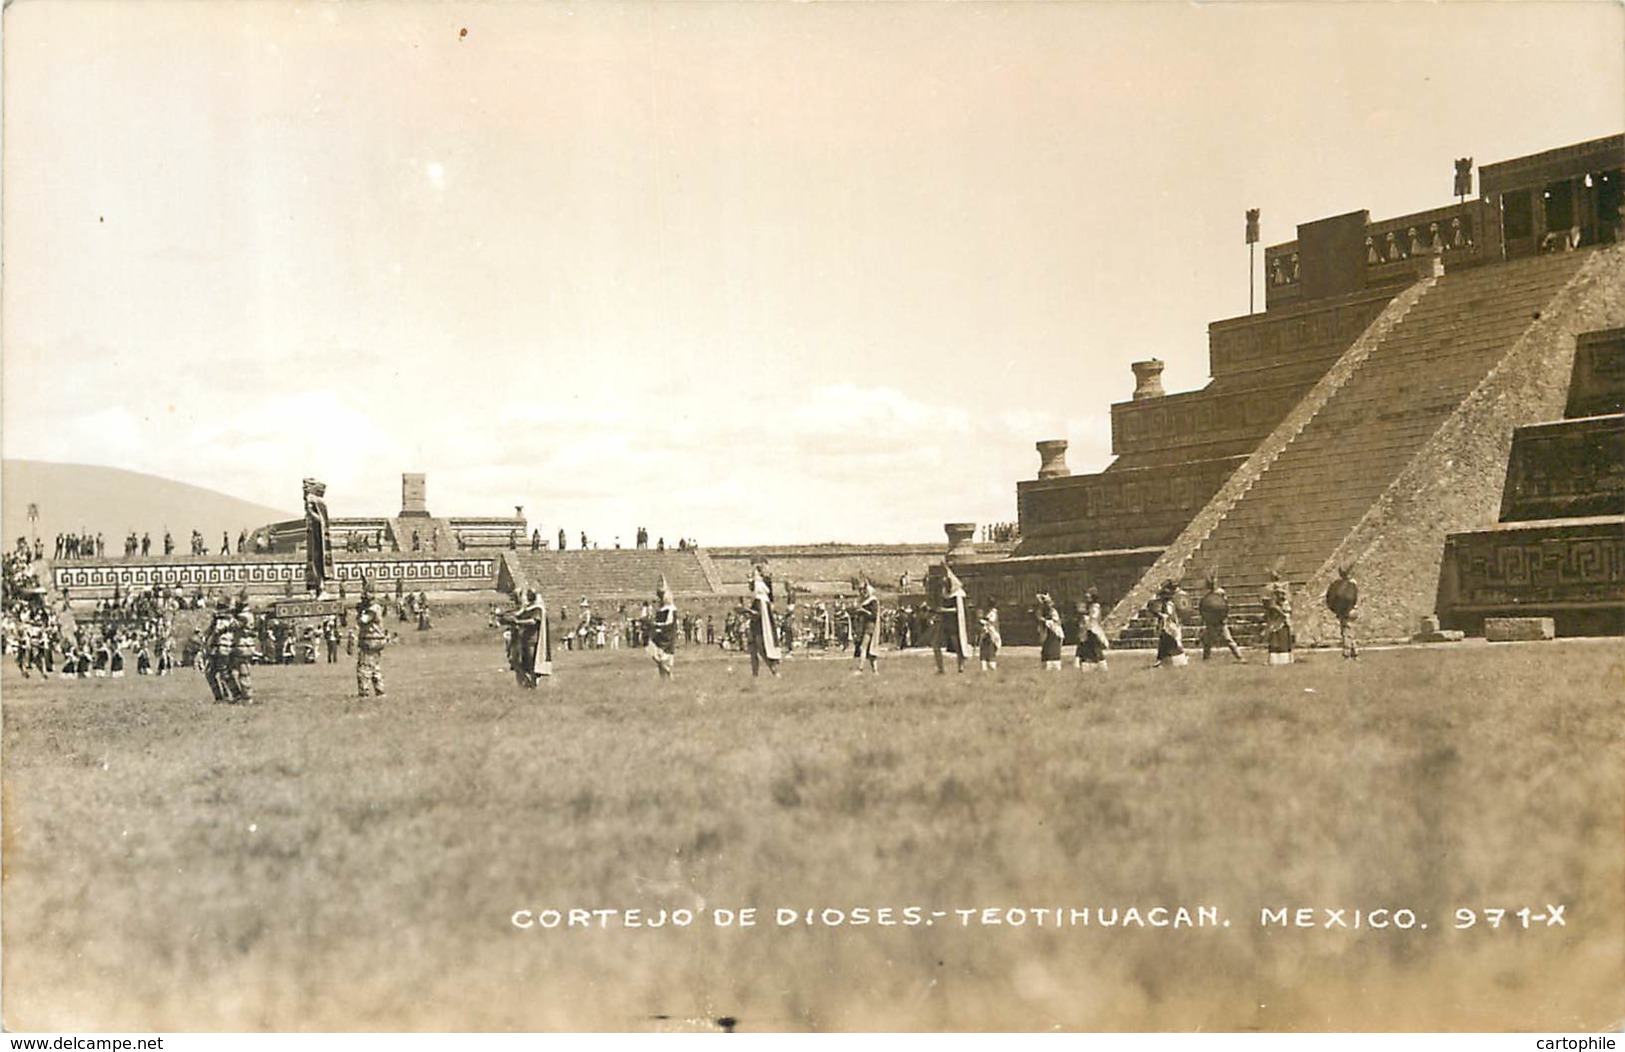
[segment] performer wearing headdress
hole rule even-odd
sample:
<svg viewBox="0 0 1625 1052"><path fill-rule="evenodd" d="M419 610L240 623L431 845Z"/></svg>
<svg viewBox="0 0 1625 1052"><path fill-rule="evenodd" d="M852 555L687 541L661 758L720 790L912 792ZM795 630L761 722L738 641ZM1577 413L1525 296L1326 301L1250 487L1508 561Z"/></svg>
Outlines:
<svg viewBox="0 0 1625 1052"><path fill-rule="evenodd" d="M661 679L672 679L675 656L675 649L679 624L677 610L671 597L666 577L662 575L656 593L656 607L650 619L649 640L646 650L655 663Z"/></svg>
<svg viewBox="0 0 1625 1052"><path fill-rule="evenodd" d="M1052 597L1047 593L1038 593L1037 598L1038 606L1035 613L1039 628L1042 667L1046 670L1059 670L1061 666L1061 655L1065 632L1064 625Z"/></svg>
<svg viewBox="0 0 1625 1052"><path fill-rule="evenodd" d="M250 605L247 591L245 587L239 592L232 611L236 622L234 643L232 647L229 670L229 677L238 701L247 704L253 704L251 670L253 661L258 655L258 640L255 618Z"/></svg>
<svg viewBox="0 0 1625 1052"><path fill-rule="evenodd" d="M1263 595L1264 623L1269 665L1284 665L1293 663L1293 650L1294 642L1289 589L1287 583L1282 580L1278 572L1270 570L1271 582Z"/></svg>
<svg viewBox="0 0 1625 1052"><path fill-rule="evenodd" d="M1078 603L1078 640L1075 653L1075 666L1082 671L1105 671L1107 667L1107 653L1109 649L1109 642L1101 622L1101 607L1096 590L1092 588L1085 593L1084 599Z"/></svg>
<svg viewBox="0 0 1625 1052"><path fill-rule="evenodd" d="M965 612L966 593L962 582L945 561L943 567L942 596L938 604L937 612L939 645L934 649L938 674L945 674L943 654L947 650L956 656L957 671L963 673L966 661L965 642L967 638Z"/></svg>
<svg viewBox="0 0 1625 1052"><path fill-rule="evenodd" d="M878 654L880 642L880 601L871 581L865 576L861 582L861 595L859 604L855 610L854 655L854 674L861 674L865 658L871 672L878 674Z"/></svg>
<svg viewBox="0 0 1625 1052"><path fill-rule="evenodd" d="M779 676L778 665L782 655L777 636L777 627L773 609L772 581L765 568L759 564L753 568L748 632L751 651L752 675L758 676L761 664L765 662L770 673L775 677Z"/></svg>
<svg viewBox="0 0 1625 1052"><path fill-rule="evenodd" d="M361 596L357 608L357 681L358 697L365 698L374 695L381 698L385 696L381 665L381 655L388 641L388 633L384 626L384 610L373 594L370 580L363 576Z"/></svg>
<svg viewBox="0 0 1625 1052"><path fill-rule="evenodd" d="M996 670L998 652L1002 645L1002 636L999 629L999 618L996 599L990 596L985 600L983 610L979 617L980 636L979 643L979 655L982 672Z"/></svg>
<svg viewBox="0 0 1625 1052"><path fill-rule="evenodd" d="M1154 605L1157 621L1158 643L1157 656L1153 667L1182 667L1189 663L1182 644L1182 628L1178 606L1179 587L1176 581L1165 582Z"/></svg>
<svg viewBox="0 0 1625 1052"><path fill-rule="evenodd" d="M221 594L216 603L216 610L203 642L203 668L206 679L216 702L233 703L238 700L234 681L230 673L231 658L238 623L231 611L229 598Z"/></svg>
<svg viewBox="0 0 1625 1052"><path fill-rule="evenodd" d="M501 619L510 626L508 653L510 665L515 674L517 684L526 689L536 689L540 677L550 677L552 673L552 655L551 632L544 601L535 590L528 590L516 597L521 600L516 609Z"/></svg>

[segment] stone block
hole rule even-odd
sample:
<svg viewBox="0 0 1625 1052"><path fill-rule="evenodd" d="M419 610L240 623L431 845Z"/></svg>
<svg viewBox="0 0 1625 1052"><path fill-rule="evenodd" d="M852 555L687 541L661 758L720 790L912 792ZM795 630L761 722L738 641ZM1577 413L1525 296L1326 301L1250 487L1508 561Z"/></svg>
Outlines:
<svg viewBox="0 0 1625 1052"><path fill-rule="evenodd" d="M1464 640L1464 632L1459 630L1441 630L1436 629L1421 631L1412 637L1411 642L1416 643L1443 643L1458 642Z"/></svg>
<svg viewBox="0 0 1625 1052"><path fill-rule="evenodd" d="M1553 619L1548 617L1491 617L1484 620L1484 632L1486 640L1493 642L1547 640L1555 638L1555 624Z"/></svg>

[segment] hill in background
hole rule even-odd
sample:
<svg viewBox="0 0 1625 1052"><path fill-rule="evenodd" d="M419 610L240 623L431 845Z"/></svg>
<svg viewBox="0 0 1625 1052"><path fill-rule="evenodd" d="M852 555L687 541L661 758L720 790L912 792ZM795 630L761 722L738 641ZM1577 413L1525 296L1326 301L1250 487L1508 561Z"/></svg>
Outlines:
<svg viewBox="0 0 1625 1052"><path fill-rule="evenodd" d="M186 553L192 529L201 530L212 551L217 551L222 532L229 532L234 545L239 531L298 516L299 512L273 508L232 497L216 491L147 474L100 466L7 459L0 463L0 518L5 546L8 550L19 536L31 535L27 512L30 503L39 505L39 520L34 527L50 555L57 532L85 531L104 534L108 554L122 554L125 535L130 531L151 533L154 553L160 553L164 528L171 530L178 552Z"/></svg>

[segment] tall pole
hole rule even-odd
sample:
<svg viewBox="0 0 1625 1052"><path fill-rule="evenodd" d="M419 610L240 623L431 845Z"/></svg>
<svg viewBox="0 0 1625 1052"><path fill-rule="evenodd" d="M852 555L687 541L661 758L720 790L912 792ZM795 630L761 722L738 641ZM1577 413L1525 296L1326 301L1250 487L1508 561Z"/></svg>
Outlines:
<svg viewBox="0 0 1625 1052"><path fill-rule="evenodd" d="M1249 316L1254 312L1254 302L1256 281L1255 274L1255 254L1256 244L1259 239L1259 227L1260 209L1254 208L1246 210L1246 242L1249 247Z"/></svg>
<svg viewBox="0 0 1625 1052"><path fill-rule="evenodd" d="M1255 244L1249 242L1249 315L1255 312L1255 288L1256 284L1255 271Z"/></svg>

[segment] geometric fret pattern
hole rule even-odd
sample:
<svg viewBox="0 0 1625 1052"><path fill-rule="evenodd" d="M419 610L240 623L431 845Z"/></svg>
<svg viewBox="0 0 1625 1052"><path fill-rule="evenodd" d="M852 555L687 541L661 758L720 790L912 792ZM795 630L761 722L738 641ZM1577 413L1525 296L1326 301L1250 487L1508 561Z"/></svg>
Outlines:
<svg viewBox="0 0 1625 1052"><path fill-rule="evenodd" d="M188 587L238 586L292 583L302 588L305 574L305 561L252 561L107 563L55 565L51 573L54 588L118 587L138 589L157 586ZM447 558L335 560L335 576L339 581L359 582L364 574L376 582L454 582L482 588L494 587L495 565L494 558Z"/></svg>

